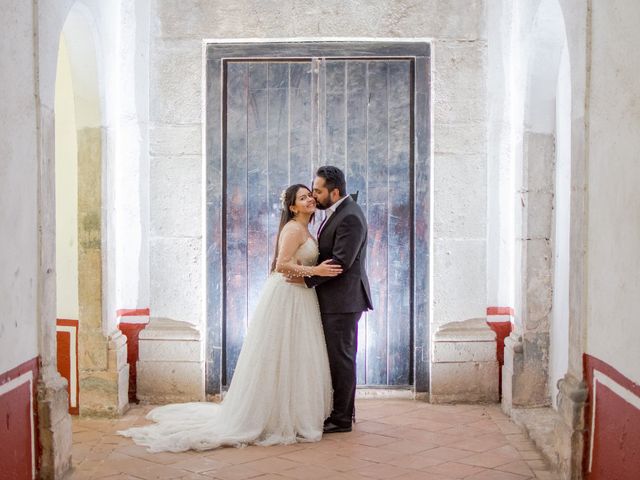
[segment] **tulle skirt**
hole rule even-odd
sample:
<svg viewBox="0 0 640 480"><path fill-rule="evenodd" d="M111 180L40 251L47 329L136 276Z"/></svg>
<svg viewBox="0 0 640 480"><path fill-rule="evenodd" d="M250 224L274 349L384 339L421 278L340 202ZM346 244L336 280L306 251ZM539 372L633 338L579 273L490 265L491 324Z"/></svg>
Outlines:
<svg viewBox="0 0 640 480"><path fill-rule="evenodd" d="M147 446L151 452L168 451L205 450L225 446L289 444L302 441L317 441L321 439L324 419L330 415L332 393L328 359L315 290L299 285L287 283L279 273L273 273L266 282L255 311L252 316L229 390L221 403L200 402L167 405L153 409L146 417L157 423L141 427L135 427L118 433L132 438L137 444Z"/></svg>

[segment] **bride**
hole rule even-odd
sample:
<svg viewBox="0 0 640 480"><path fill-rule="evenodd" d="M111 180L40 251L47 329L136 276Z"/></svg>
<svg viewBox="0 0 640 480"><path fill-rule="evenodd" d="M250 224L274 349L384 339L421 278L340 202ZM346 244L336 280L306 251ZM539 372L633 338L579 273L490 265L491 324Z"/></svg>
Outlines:
<svg viewBox="0 0 640 480"><path fill-rule="evenodd" d="M297 184L286 188L281 197L282 211L272 272L266 283L254 313L226 396L220 404L204 402L167 405L153 409L146 417L157 423L117 432L133 439L137 444L147 446L151 452L167 451L206 450L222 446L269 445L319 441L322 435L324 419L331 413L331 380L316 291L294 283L287 283L286 278L318 275L332 277L341 274L341 268L326 261L316 266L318 247L307 227L317 204L306 186Z"/></svg>

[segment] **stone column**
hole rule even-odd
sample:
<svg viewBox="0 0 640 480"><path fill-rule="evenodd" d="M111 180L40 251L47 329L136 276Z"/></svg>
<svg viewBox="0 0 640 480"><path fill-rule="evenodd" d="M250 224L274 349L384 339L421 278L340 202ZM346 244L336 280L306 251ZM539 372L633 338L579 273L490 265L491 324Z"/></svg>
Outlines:
<svg viewBox="0 0 640 480"><path fill-rule="evenodd" d="M568 373L558 383L559 390L557 400L559 419L555 426L554 434L555 446L559 461L558 468L562 479L579 479L582 468L582 456L584 440L584 409L588 391L585 382Z"/></svg>
<svg viewBox="0 0 640 480"><path fill-rule="evenodd" d="M78 250L79 346L79 372L80 414L85 415L118 416L123 412L128 404L128 374L129 368L126 357L126 339L118 329L106 337L103 330L102 307L102 182L102 129L98 127L87 127L77 131L78 156Z"/></svg>
<svg viewBox="0 0 640 480"><path fill-rule="evenodd" d="M552 291L553 274L551 234L552 230L554 186L554 160L555 156L554 139L552 134L525 132L522 177L522 187L520 193L522 232L520 240L520 306L513 332L505 341L505 362L503 368L503 393L502 406L506 413L513 407L538 407L550 405L548 389L549 359L549 323L553 300Z"/></svg>
<svg viewBox="0 0 640 480"><path fill-rule="evenodd" d="M54 141L54 119L52 110L41 104L38 107L39 134L38 169L38 252L39 256L38 277L38 312L40 367L37 388L37 401L39 438L41 450L39 478L61 478L71 467L72 433L71 420L68 410L67 382L57 371L56 335L56 285L55 262L56 249L55 236L55 208Z"/></svg>

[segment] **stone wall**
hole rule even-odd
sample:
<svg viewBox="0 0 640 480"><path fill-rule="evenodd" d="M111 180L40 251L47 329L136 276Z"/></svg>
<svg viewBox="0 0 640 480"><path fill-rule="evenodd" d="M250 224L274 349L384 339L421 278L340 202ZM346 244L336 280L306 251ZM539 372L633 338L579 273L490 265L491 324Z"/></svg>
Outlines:
<svg viewBox="0 0 640 480"><path fill-rule="evenodd" d="M315 39L400 38L431 39L433 47L433 189L432 208L433 322L439 324L483 315L486 304L486 233L485 229L486 207L486 54L485 5L483 1L447 1L443 0L382 2L304 1L245 1L231 2L192 0L185 1L155 0L152 4L150 87L151 223L151 309L153 314L199 325L203 324L203 303L206 287L203 283L204 256L203 239L203 172L202 137L203 99L203 39Z"/></svg>

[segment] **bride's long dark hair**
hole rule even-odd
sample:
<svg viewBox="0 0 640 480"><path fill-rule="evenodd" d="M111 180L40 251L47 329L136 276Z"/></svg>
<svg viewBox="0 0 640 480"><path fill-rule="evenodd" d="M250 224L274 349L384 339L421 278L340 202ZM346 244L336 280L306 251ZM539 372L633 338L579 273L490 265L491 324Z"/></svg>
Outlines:
<svg viewBox="0 0 640 480"><path fill-rule="evenodd" d="M295 216L290 207L294 206L296 201L297 193L302 188L310 192L310 190L306 185L300 184L293 184L284 190L280 199L281 215L273 259L271 266L271 272L275 271L279 247L279 241L281 232L284 226ZM311 221L313 218L312 214Z"/></svg>

